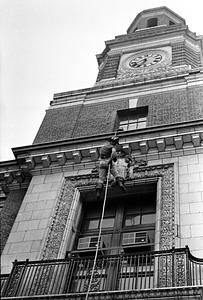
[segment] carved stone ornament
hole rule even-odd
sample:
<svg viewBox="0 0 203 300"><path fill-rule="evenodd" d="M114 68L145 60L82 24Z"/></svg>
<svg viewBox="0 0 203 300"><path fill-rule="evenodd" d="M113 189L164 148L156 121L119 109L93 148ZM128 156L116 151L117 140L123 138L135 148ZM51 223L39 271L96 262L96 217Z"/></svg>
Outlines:
<svg viewBox="0 0 203 300"><path fill-rule="evenodd" d="M132 167L129 168L128 176L125 182L132 182L136 180L136 182L143 179L157 179L161 178L161 192L160 215L161 216L160 223L160 239L159 237L160 250L171 249L174 245L174 227L175 212L174 209L175 205L174 192L174 168L172 163L167 165L162 165L150 167L146 167L144 166L140 168ZM97 174L86 175L71 177L67 177L64 181L62 185L60 194L57 200L53 218L50 224L46 240L40 259L53 259L57 258L59 252L70 211L71 204L74 199L75 190L81 189L84 187L91 186L90 189L96 184L98 176Z"/></svg>

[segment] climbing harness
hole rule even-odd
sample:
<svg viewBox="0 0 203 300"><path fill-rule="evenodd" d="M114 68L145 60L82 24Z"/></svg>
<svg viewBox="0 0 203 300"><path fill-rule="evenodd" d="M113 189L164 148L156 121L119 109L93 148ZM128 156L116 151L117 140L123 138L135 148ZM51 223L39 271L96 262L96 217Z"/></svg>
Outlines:
<svg viewBox="0 0 203 300"><path fill-rule="evenodd" d="M109 163L108 169L107 180L105 190L103 205L101 218L100 221L99 232L96 247L95 255L94 259L93 266L89 283L88 288L86 295L85 300L88 300L88 298L91 288L93 278L96 265L97 258L100 244L101 234L102 228L102 224L104 216L106 201L107 198L108 184L110 172L110 165Z"/></svg>

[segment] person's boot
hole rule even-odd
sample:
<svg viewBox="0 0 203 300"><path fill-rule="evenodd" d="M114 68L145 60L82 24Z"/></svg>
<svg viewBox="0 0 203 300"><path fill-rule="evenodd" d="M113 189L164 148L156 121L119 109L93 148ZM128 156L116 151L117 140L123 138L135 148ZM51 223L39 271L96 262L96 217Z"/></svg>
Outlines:
<svg viewBox="0 0 203 300"><path fill-rule="evenodd" d="M98 183L96 187L96 199L99 200L101 199L102 190L103 188L103 184L102 183Z"/></svg>
<svg viewBox="0 0 203 300"><path fill-rule="evenodd" d="M117 178L117 183L119 187L122 192L127 192L127 190L124 184L124 182L123 178L119 178L121 177Z"/></svg>
<svg viewBox="0 0 203 300"><path fill-rule="evenodd" d="M116 186L117 183L114 179L111 183L111 186L112 188Z"/></svg>
<svg viewBox="0 0 203 300"><path fill-rule="evenodd" d="M101 189L96 189L96 199L99 201L101 199L101 195L102 191Z"/></svg>

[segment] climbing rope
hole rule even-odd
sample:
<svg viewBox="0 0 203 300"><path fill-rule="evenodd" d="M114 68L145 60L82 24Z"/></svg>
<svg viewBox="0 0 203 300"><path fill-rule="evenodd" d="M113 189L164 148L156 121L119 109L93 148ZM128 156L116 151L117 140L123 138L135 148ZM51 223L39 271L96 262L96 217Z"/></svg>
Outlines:
<svg viewBox="0 0 203 300"><path fill-rule="evenodd" d="M94 259L92 271L89 283L88 288L86 295L85 300L88 300L88 298L91 288L93 278L96 265L97 258L99 249L101 236L102 228L102 224L104 216L106 202L107 196L108 184L110 172L110 165L109 163L108 169L107 180L105 190L103 205L101 218L100 221L99 231L98 238L96 246L95 256Z"/></svg>

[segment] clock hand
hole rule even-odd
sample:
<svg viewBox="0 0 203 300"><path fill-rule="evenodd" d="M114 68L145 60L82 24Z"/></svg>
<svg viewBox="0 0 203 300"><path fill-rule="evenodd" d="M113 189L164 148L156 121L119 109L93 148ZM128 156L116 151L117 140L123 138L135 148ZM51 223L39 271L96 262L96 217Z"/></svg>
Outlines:
<svg viewBox="0 0 203 300"><path fill-rule="evenodd" d="M141 61L136 62L136 65L139 66L143 63L144 63L148 60L145 58L143 59L139 60Z"/></svg>

